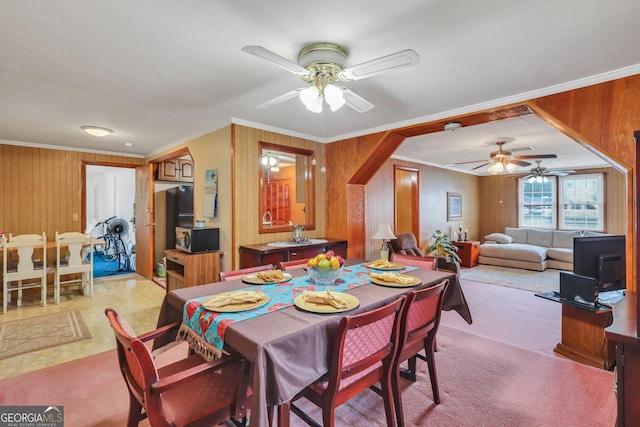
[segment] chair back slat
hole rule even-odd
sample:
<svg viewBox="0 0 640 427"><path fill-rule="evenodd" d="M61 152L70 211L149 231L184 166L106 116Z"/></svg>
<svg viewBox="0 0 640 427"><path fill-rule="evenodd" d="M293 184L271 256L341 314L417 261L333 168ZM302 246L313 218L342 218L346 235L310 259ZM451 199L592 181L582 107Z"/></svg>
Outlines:
<svg viewBox="0 0 640 427"><path fill-rule="evenodd" d="M409 266L413 266L421 268L427 270L437 270L437 257L425 257L421 256L405 255L394 253L390 256L390 261L400 263Z"/></svg>
<svg viewBox="0 0 640 427"><path fill-rule="evenodd" d="M271 264L262 265L224 272L219 272L220 281L225 281L233 279L237 279L242 276L256 272L263 271L273 270L274 266Z"/></svg>

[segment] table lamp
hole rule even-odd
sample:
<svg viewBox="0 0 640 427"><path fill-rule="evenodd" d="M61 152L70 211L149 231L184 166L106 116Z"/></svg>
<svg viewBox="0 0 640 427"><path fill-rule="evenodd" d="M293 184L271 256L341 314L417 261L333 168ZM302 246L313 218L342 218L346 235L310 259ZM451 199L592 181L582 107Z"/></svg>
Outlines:
<svg viewBox="0 0 640 427"><path fill-rule="evenodd" d="M377 229L371 238L378 239L382 240L382 245L380 251L380 259L388 259L389 254L388 241L396 238L388 223L380 223Z"/></svg>

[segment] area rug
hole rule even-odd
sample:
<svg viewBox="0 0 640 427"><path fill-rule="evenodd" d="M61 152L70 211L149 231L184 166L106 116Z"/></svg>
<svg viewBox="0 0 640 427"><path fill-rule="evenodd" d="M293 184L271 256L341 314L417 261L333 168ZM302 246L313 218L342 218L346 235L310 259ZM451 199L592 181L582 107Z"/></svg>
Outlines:
<svg viewBox="0 0 640 427"><path fill-rule="evenodd" d="M560 270L548 269L542 272L513 268L489 265L479 265L472 268L463 268L460 273L460 277L467 280L497 285L525 290L535 292L545 292L559 290L559 274Z"/></svg>
<svg viewBox="0 0 640 427"><path fill-rule="evenodd" d="M74 342L90 338L91 336L78 310L54 313L0 324L0 359L6 358L34 351Z"/></svg>

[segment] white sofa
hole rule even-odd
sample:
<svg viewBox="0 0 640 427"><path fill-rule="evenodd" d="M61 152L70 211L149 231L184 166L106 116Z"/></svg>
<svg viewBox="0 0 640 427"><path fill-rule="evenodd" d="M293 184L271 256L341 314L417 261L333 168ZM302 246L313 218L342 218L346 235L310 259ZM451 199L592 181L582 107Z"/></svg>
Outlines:
<svg viewBox="0 0 640 427"><path fill-rule="evenodd" d="M486 241L480 245L479 263L493 265L543 271L548 268L573 271L573 239L577 237L603 235L594 232L566 231L505 227L505 233L495 233L485 236Z"/></svg>

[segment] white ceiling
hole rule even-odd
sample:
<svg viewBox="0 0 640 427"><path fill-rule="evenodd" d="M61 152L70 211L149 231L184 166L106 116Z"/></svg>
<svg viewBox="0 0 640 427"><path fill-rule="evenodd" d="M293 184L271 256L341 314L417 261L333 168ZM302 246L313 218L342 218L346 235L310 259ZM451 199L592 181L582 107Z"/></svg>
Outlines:
<svg viewBox="0 0 640 427"><path fill-rule="evenodd" d="M640 31L636 31L640 5L639 0L542 0L523 2L508 0L400 0L385 2L327 0L317 4L288 0L219 1L201 0L95 0L0 0L0 141L139 155L149 155L218 129L232 122L325 142L411 124L424 122L567 90L640 72ZM420 54L421 65L344 84L376 105L374 109L362 114L345 107L334 113L313 114L305 109L297 98L268 109L255 109L256 105L303 85L299 77L240 50L245 45L258 44L294 62L301 47L319 41L338 43L348 49L347 67L408 48ZM516 137L512 147L535 144L536 152L553 153L576 160L577 155L535 124L525 118L497 124L501 129L464 129L434 137L424 161L439 164L486 158L493 147L482 146L485 141L498 137ZM81 125L96 125L114 129L114 134L98 140L81 132ZM410 140L397 153L419 160ZM569 167L545 161L543 167ZM541 138L531 144L526 133ZM566 145L584 151L575 143Z"/></svg>

